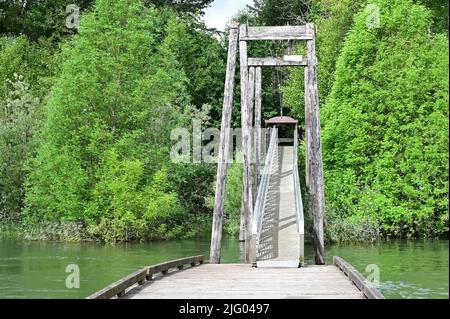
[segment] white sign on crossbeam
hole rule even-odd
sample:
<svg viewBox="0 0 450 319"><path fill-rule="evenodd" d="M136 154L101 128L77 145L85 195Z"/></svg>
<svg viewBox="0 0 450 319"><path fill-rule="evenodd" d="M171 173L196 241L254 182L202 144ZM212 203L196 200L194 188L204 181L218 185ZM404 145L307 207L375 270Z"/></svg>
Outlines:
<svg viewBox="0 0 450 319"><path fill-rule="evenodd" d="M299 55L285 55L283 58L284 61L289 62L302 62L303 57Z"/></svg>

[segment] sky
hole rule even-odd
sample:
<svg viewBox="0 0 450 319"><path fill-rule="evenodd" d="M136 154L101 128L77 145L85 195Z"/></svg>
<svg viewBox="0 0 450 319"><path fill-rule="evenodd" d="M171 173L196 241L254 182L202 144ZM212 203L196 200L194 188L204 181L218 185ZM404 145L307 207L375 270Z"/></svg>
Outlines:
<svg viewBox="0 0 450 319"><path fill-rule="evenodd" d="M210 6L209 8L205 9L205 15L204 19L207 27L211 28L215 28L219 30L223 31L227 22L235 15L239 12L238 11L245 8L247 4L253 4L253 0L215 0Z"/></svg>

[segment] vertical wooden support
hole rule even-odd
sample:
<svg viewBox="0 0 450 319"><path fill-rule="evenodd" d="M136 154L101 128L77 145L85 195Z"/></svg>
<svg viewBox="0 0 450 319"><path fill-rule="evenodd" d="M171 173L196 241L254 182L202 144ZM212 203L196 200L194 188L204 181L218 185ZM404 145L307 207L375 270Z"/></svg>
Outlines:
<svg viewBox="0 0 450 319"><path fill-rule="evenodd" d="M236 60L237 56L238 30L238 26L233 24L230 28L228 55L224 94L222 120L220 136L220 144L218 158L214 210L211 241L210 254L210 263L220 263L221 243L222 235L224 202L226 189L227 167L229 158L230 142L230 134L231 118L235 79Z"/></svg>
<svg viewBox="0 0 450 319"><path fill-rule="evenodd" d="M252 214L252 197L251 174L250 160L251 152L251 122L248 101L248 89L249 91L248 79L247 44L245 40L239 40L240 62L241 90L241 110L242 142L243 164L243 216L244 220L243 224L245 236L245 252L246 262L250 262L251 258L250 253L251 249L251 227L250 229ZM239 38L242 39L246 37L247 33L247 25L243 24L240 27L240 33Z"/></svg>
<svg viewBox="0 0 450 319"><path fill-rule="evenodd" d="M250 256L250 261L252 265L252 267L256 268L257 266L257 235L252 233L250 241L251 247L249 254Z"/></svg>
<svg viewBox="0 0 450 319"><path fill-rule="evenodd" d="M254 112L255 92L255 71L256 73L255 67L249 67L248 92L247 103L249 113L250 127L250 139L251 149L250 160L250 164L252 168L252 178L250 183L252 183L252 203L254 204L256 200L257 188L255 181L256 172L254 163L256 155L255 152L256 149L255 144L255 135L254 116L256 112Z"/></svg>
<svg viewBox="0 0 450 319"><path fill-rule="evenodd" d="M261 94L262 84L262 68L257 66L255 76L255 101L254 105L255 109L255 120L254 124L255 132L255 147L254 170L254 182L253 186L255 195L254 194L254 199L256 202L256 194L259 186L260 174L261 147L261 108L262 98Z"/></svg>
<svg viewBox="0 0 450 319"><path fill-rule="evenodd" d="M304 83L305 97L304 95L305 101L305 183L309 192L310 188L310 174L311 176L310 167L310 162L311 156L310 152L311 148L310 146L311 140L311 127L310 122L311 114L310 116L311 107L307 90L308 84L308 70L306 67L304 70Z"/></svg>
<svg viewBox="0 0 450 319"><path fill-rule="evenodd" d="M247 108L249 113L249 117L248 118L250 123L250 128L252 128L254 124L253 121L254 114L253 110L254 108L255 94L255 67L249 67L248 80L248 85Z"/></svg>
<svg viewBox="0 0 450 319"><path fill-rule="evenodd" d="M324 196L323 173L321 138L319 102L317 79L317 61L315 49L315 26L309 22L306 26L306 32L313 35L312 40L307 40L307 60L308 64L305 71L306 75L305 97L307 112L307 139L307 168L309 171L309 182L310 206L313 214L314 224L315 250L315 264L325 264L324 243L324 232L323 228L324 216Z"/></svg>
<svg viewBox="0 0 450 319"><path fill-rule="evenodd" d="M245 229L245 217L244 198L243 194L244 192L244 185L242 185L242 190L241 203L240 222L240 223L239 242L245 242L245 236L246 238ZM245 253L244 254L244 261L245 259ZM244 246L244 250L245 252L245 247Z"/></svg>

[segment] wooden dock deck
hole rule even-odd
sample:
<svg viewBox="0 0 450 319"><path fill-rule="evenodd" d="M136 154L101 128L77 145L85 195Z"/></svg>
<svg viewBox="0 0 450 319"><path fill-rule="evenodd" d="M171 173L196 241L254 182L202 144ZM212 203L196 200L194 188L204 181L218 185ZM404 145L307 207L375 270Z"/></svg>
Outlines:
<svg viewBox="0 0 450 319"><path fill-rule="evenodd" d="M146 283L131 290L123 297L129 299L256 299L313 299L317 298L326 299L364 299L362 292L350 281L346 275L335 266L313 266L301 269L295 268L253 268L243 264L206 264L199 267L190 268L183 271L177 271L165 276L160 276Z"/></svg>
<svg viewBox="0 0 450 319"><path fill-rule="evenodd" d="M88 297L92 299L107 299L116 297L130 299L282 299L289 298L316 299L361 299L365 298L376 299L385 297L353 267L341 258L334 257L334 265L310 265L303 267L304 246L303 235L303 208L301 204L300 186L295 179L298 175L296 162L297 156L297 146L280 146L277 141L277 131L273 130L265 167L255 206L251 243L251 258L244 264L220 264L213 262L205 265L203 256L195 256L146 267L135 272Z"/></svg>
<svg viewBox="0 0 450 319"><path fill-rule="evenodd" d="M365 299L383 299L383 295L375 288L371 286L359 272L339 257L334 257L334 265L324 266L311 266L300 268L286 268L272 267L254 268L247 264L203 264L203 256L195 256L146 267L126 277L91 295L87 299L108 299L112 298L139 299Z"/></svg>

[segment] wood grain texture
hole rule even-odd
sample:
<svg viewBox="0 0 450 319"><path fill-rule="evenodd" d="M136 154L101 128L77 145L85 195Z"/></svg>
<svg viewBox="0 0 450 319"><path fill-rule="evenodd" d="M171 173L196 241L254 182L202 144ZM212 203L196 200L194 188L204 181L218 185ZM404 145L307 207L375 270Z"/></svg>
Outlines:
<svg viewBox="0 0 450 319"><path fill-rule="evenodd" d="M362 299L363 295L341 270L335 266L310 266L303 268L253 268L248 265L240 264L208 264L178 272L172 272L165 276L160 276L142 286L138 286L128 292L124 297L128 299L171 299L175 298L188 299L233 299L254 299L258 298L271 299L296 298L331 298Z"/></svg>
<svg viewBox="0 0 450 319"><path fill-rule="evenodd" d="M237 25L230 28L228 55L226 74L221 128L216 180L214 210L210 252L210 257L211 263L220 263L221 241L222 237L223 219L224 206L226 186L227 176L227 168L229 159L230 141L230 133L231 119L235 79L237 52L239 30Z"/></svg>
<svg viewBox="0 0 450 319"><path fill-rule="evenodd" d="M371 299L386 299L377 288L363 276L351 265L342 258L337 256L333 256L333 263L342 270L357 287L361 291L362 291L366 298Z"/></svg>
<svg viewBox="0 0 450 319"><path fill-rule="evenodd" d="M241 33L241 39L246 41L257 40L310 40L313 36L312 34L308 33L308 31L304 25L298 26L275 26L253 27L248 27L245 33Z"/></svg>
<svg viewBox="0 0 450 319"><path fill-rule="evenodd" d="M250 165L251 161L251 122L249 109L248 96L249 85L248 84L247 43L241 40L243 34L246 34L247 26L243 23L240 27L240 36L239 47L240 53L241 99L241 118L242 140L243 170L243 213L241 217L241 224L244 229L240 229L245 235L245 261L250 262L251 258L250 254L251 242L251 237L250 224L253 205L252 200L251 169Z"/></svg>
<svg viewBox="0 0 450 319"><path fill-rule="evenodd" d="M308 60L304 59L301 61L287 61L282 58L272 58L268 57L270 58L249 58L248 61L248 65L250 66L261 67L261 66L268 67L283 67L302 66L307 66L307 61Z"/></svg>
<svg viewBox="0 0 450 319"><path fill-rule="evenodd" d="M143 285L146 280L152 280L153 275L161 273L166 274L172 269L183 270L185 265L191 265L192 267L198 264L202 264L204 260L204 256L200 255L170 261L146 267L143 268L115 282L101 290L90 295L85 299L109 299L115 296L121 297L125 295L127 289L128 289L136 284Z"/></svg>
<svg viewBox="0 0 450 319"><path fill-rule="evenodd" d="M313 38L307 42L307 55L308 65L305 71L307 74L305 91L307 106L308 133L307 148L307 169L309 173L308 183L309 181L310 208L313 214L313 224L315 243L315 260L316 264L325 264L324 239L324 231L323 227L324 219L324 188L323 173L322 150L321 139L320 116L317 77L317 62L315 44L315 26L309 22L306 26L307 32L313 35Z"/></svg>
<svg viewBox="0 0 450 319"><path fill-rule="evenodd" d="M253 206L256 198L257 187L255 183L255 168L254 163L256 155L255 132L254 120L255 110L255 87L256 67L249 67L249 76L248 83L249 85L248 90L248 94L247 99L250 123L249 122L250 128L250 141L251 147L250 164L252 168L251 175L252 173L252 181L251 179L252 187L252 200Z"/></svg>
<svg viewBox="0 0 450 319"><path fill-rule="evenodd" d="M254 174L254 185L255 193L254 197L256 200L256 192L258 188L260 179L260 161L262 154L261 140L262 140L261 134L262 100L262 67L256 67L255 80L255 100L254 104L255 110L255 121L254 119L255 136L254 140L255 146Z"/></svg>

